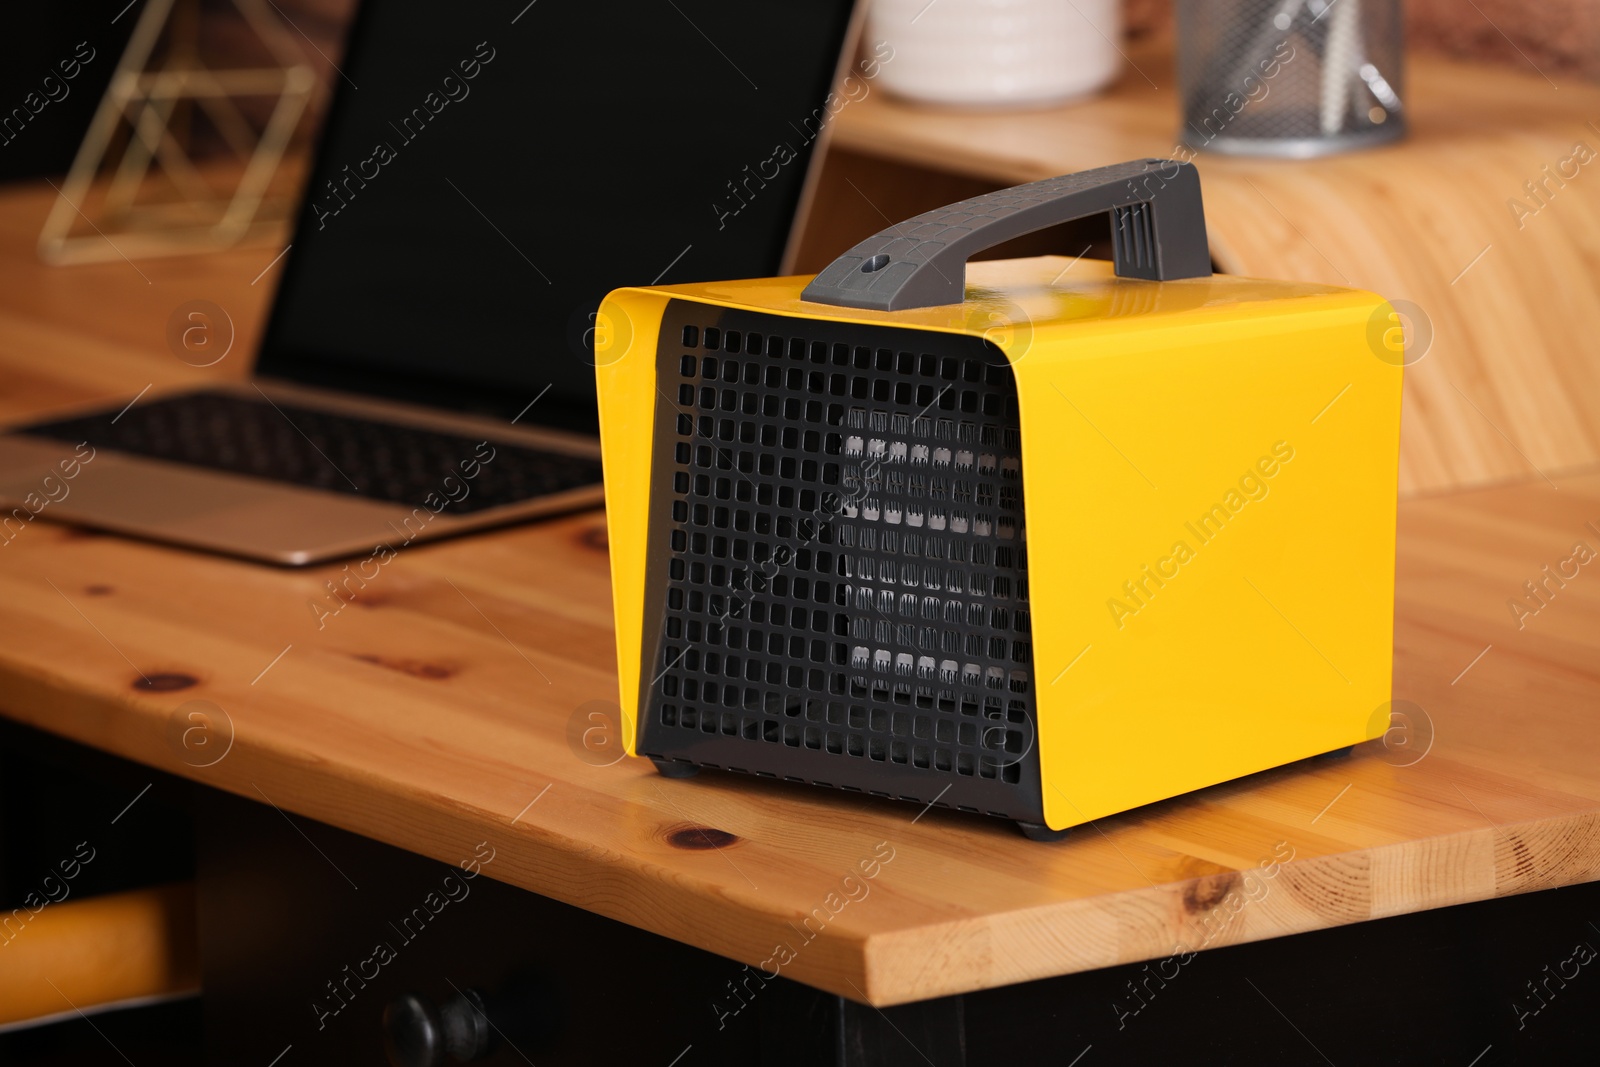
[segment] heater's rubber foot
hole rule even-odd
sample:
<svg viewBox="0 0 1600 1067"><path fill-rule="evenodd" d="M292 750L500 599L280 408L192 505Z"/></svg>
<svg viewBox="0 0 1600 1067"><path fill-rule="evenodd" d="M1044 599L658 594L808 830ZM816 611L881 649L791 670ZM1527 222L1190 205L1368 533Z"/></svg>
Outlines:
<svg viewBox="0 0 1600 1067"><path fill-rule="evenodd" d="M1016 825L1028 840L1040 842L1058 842L1071 835L1071 829L1054 830L1042 824L1018 821Z"/></svg>
<svg viewBox="0 0 1600 1067"><path fill-rule="evenodd" d="M697 765L679 760L658 759L651 756L651 761L657 771L662 777L674 779L689 778L698 774L700 769Z"/></svg>
<svg viewBox="0 0 1600 1067"><path fill-rule="evenodd" d="M1352 753L1354 745L1350 745L1320 754L1318 758L1329 759L1335 759L1347 757Z"/></svg>

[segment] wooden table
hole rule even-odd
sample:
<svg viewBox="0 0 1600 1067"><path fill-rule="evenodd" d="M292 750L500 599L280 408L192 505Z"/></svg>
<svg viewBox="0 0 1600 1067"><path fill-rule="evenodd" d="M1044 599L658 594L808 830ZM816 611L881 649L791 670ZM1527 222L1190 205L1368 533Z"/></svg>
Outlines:
<svg viewBox="0 0 1600 1067"><path fill-rule="evenodd" d="M37 521L0 547L0 708L7 717L242 796L452 863L491 842L493 878L756 965L791 943L783 975L869 1004L888 1005L1171 954L1176 944L1213 947L1600 878L1600 740L1592 721L1600 690L1600 562L1585 566L1519 627L1506 603L1581 542L1600 550L1600 470L1405 502L1401 507L1395 697L1418 705L1403 744L1364 746L1348 759L1308 761L1105 820L1054 846L1026 842L1008 823L715 774L668 782L639 760L611 764L581 741L590 709L616 696L604 516L598 511L404 552L319 629L316 610L339 566L283 571ZM9 420L84 399L131 400L142 388L241 372L262 312L275 246L192 259L45 269L30 254L50 191L24 187L0 191L0 414ZM234 355L202 373L169 354L164 331L172 308L200 297L224 306L240 329ZM231 749L208 767L181 740L186 704L211 701L231 720ZM882 862L867 896L844 907L808 942L799 926L875 853ZM1288 859L1264 881L1261 864Z"/></svg>

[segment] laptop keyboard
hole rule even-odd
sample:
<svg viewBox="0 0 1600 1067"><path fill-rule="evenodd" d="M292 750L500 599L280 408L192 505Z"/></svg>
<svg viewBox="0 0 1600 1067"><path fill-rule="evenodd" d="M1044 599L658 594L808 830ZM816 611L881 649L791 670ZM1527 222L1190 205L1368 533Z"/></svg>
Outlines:
<svg viewBox="0 0 1600 1067"><path fill-rule="evenodd" d="M601 483L600 461L500 442L483 445L481 439L226 393L202 391L136 404L113 419L110 412L29 426L19 432L155 459L415 507L425 506L430 493L448 502L442 512L461 515Z"/></svg>

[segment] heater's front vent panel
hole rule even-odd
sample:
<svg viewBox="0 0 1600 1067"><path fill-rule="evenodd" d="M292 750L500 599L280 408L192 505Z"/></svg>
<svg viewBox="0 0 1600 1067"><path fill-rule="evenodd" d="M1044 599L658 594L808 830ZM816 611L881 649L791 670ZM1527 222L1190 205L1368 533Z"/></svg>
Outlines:
<svg viewBox="0 0 1600 1067"><path fill-rule="evenodd" d="M640 750L649 755L1041 822L1017 397L1009 362L982 339L925 331L792 319L673 301L665 316L659 346Z"/></svg>

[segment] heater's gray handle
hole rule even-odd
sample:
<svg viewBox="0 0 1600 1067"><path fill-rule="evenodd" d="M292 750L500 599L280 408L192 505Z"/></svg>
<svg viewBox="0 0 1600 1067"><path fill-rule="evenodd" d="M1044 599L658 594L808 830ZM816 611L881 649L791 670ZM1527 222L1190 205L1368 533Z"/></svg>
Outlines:
<svg viewBox="0 0 1600 1067"><path fill-rule="evenodd" d="M849 307L889 311L957 303L964 299L966 261L973 255L1015 237L1089 215L1111 212L1114 271L1120 276L1160 281L1211 275L1199 176L1192 164L1170 160L1144 159L1039 181L989 193L925 213L884 230L847 251L816 276L801 294L804 300Z"/></svg>

